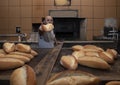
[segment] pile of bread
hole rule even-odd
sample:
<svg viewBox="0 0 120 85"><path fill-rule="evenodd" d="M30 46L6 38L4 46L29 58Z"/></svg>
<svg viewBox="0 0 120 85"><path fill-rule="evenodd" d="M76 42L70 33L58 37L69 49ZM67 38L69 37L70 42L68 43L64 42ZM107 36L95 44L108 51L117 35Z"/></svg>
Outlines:
<svg viewBox="0 0 120 85"><path fill-rule="evenodd" d="M15 43L6 42L3 44L3 48L1 49L0 50L0 70L6 70L16 68L22 66L26 63L30 61L32 59L37 55L38 55L38 53L32 49L29 45L20 43L15 44Z"/></svg>
<svg viewBox="0 0 120 85"><path fill-rule="evenodd" d="M78 65L78 64L89 67L99 69L110 69L112 64L114 63L116 59L118 54L116 50L115 49L111 49L109 48L105 50L103 48L93 45L87 44L89 45L76 45L72 46L73 53L69 55L65 55L61 57L60 61L61 65L68 69L72 69L73 70L77 69Z"/></svg>

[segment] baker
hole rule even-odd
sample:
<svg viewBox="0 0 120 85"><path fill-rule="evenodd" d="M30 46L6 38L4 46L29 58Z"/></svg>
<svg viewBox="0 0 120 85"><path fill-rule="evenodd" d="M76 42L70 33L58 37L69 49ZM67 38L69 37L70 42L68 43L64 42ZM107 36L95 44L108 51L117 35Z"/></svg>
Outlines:
<svg viewBox="0 0 120 85"><path fill-rule="evenodd" d="M39 28L39 48L52 48L56 45L54 44L57 44L57 42L53 29L54 31L53 18L50 16L46 16L42 21L41 26Z"/></svg>

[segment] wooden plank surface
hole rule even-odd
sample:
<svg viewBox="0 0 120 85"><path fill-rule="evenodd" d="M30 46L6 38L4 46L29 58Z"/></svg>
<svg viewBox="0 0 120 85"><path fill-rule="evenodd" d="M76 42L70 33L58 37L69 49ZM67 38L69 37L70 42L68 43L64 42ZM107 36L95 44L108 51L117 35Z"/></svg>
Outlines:
<svg viewBox="0 0 120 85"><path fill-rule="evenodd" d="M34 70L35 70L37 77L37 85L45 85L46 81L47 80L49 75L50 75L51 70L52 70L57 58L62 46L62 44L61 44L57 46L44 57L41 61L35 68Z"/></svg>

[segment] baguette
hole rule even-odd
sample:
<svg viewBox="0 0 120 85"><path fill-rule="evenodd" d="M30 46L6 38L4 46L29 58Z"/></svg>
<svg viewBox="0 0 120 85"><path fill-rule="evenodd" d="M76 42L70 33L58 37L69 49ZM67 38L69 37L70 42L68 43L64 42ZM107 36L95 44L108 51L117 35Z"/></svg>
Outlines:
<svg viewBox="0 0 120 85"><path fill-rule="evenodd" d="M36 76L34 71L30 66L26 65L25 65L21 67L16 69L17 70L14 70L10 77L10 85L36 85Z"/></svg>
<svg viewBox="0 0 120 85"><path fill-rule="evenodd" d="M75 70L78 66L78 64L75 58L71 55L66 55L68 56L62 56L60 62L60 64L66 68L71 70Z"/></svg>
<svg viewBox="0 0 120 85"><path fill-rule="evenodd" d="M98 84L100 80L99 78L89 73L81 71L64 71L59 73L58 73L53 76L47 81L46 85L98 85Z"/></svg>
<svg viewBox="0 0 120 85"><path fill-rule="evenodd" d="M2 49L0 49L0 53L5 54L7 53Z"/></svg>
<svg viewBox="0 0 120 85"><path fill-rule="evenodd" d="M16 68L24 65L24 62L18 59L10 58L0 58L0 70L6 70Z"/></svg>
<svg viewBox="0 0 120 85"><path fill-rule="evenodd" d="M27 53L16 51L17 52L12 52L9 54L16 55L20 55L28 57L30 59L31 59L35 56L31 55L33 54Z"/></svg>
<svg viewBox="0 0 120 85"><path fill-rule="evenodd" d="M79 58L78 63L81 65L94 68L101 69L106 69L106 70L111 68L111 67L107 62L102 59L98 57L92 57L87 56Z"/></svg>
<svg viewBox="0 0 120 85"><path fill-rule="evenodd" d="M3 57L5 58L11 58L18 59L24 62L29 62L30 60L28 57L21 55L9 54L8 54Z"/></svg>
<svg viewBox="0 0 120 85"><path fill-rule="evenodd" d="M15 48L17 51L29 53L31 52L31 47L30 46L26 44L19 43L15 45Z"/></svg>
<svg viewBox="0 0 120 85"><path fill-rule="evenodd" d="M13 43L6 42L3 44L3 48L6 53L9 53L15 51L15 44Z"/></svg>
<svg viewBox="0 0 120 85"><path fill-rule="evenodd" d="M120 85L120 81L110 81L105 84L106 85Z"/></svg>

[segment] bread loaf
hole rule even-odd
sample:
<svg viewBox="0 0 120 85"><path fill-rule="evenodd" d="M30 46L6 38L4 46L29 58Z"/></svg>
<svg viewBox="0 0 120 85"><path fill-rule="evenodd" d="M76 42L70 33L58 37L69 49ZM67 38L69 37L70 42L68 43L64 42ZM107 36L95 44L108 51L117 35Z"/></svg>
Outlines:
<svg viewBox="0 0 120 85"><path fill-rule="evenodd" d="M51 23L44 25L40 26L42 27L42 31L50 31L54 29L54 28L53 24L49 24Z"/></svg>
<svg viewBox="0 0 120 85"><path fill-rule="evenodd" d="M10 85L36 85L36 76L34 70L30 67L31 66L25 65L21 67L16 69L16 71L15 69L11 75L10 80Z"/></svg>
<svg viewBox="0 0 120 85"><path fill-rule="evenodd" d="M81 71L64 71L59 73L58 73L53 76L47 81L46 85L98 85L98 84L100 80L99 78L89 73Z"/></svg>
<svg viewBox="0 0 120 85"><path fill-rule="evenodd" d="M0 70L6 70L16 68L24 65L24 62L18 59L10 58L0 58Z"/></svg>
<svg viewBox="0 0 120 85"><path fill-rule="evenodd" d="M15 51L16 52L12 52L9 54L16 55L20 55L28 57L30 59L32 59L34 57L31 53L27 53Z"/></svg>
<svg viewBox="0 0 120 85"><path fill-rule="evenodd" d="M81 50L79 51L75 51L71 54L74 56L77 61L79 61L77 60L81 57L84 57L85 56L85 52Z"/></svg>
<svg viewBox="0 0 120 85"><path fill-rule="evenodd" d="M114 58L110 53L106 52L101 52L100 54L99 52L100 58L101 58L105 60L105 61L109 63L113 63L114 62Z"/></svg>
<svg viewBox="0 0 120 85"><path fill-rule="evenodd" d="M92 57L87 56L79 58L78 63L81 65L94 68L101 69L110 69L111 67L107 62L102 59L98 57Z"/></svg>
<svg viewBox="0 0 120 85"><path fill-rule="evenodd" d="M78 66L78 64L75 58L71 55L66 55L68 56L62 56L60 61L61 65L68 69L73 70L75 70Z"/></svg>
<svg viewBox="0 0 120 85"><path fill-rule="evenodd" d="M118 54L116 50L114 49L108 49L105 51L109 53L115 58L117 58L117 54Z"/></svg>
<svg viewBox="0 0 120 85"><path fill-rule="evenodd" d="M35 50L31 49L31 54L34 56L38 55L38 54Z"/></svg>
<svg viewBox="0 0 120 85"><path fill-rule="evenodd" d="M30 46L26 44L19 43L17 44L16 44L15 48L17 51L30 53L31 51L31 47Z"/></svg>
<svg viewBox="0 0 120 85"><path fill-rule="evenodd" d="M25 56L21 55L9 54L8 54L3 57L5 58L11 58L18 59L25 62L29 62L30 60L31 59Z"/></svg>
<svg viewBox="0 0 120 85"><path fill-rule="evenodd" d="M9 53L15 51L15 44L13 43L7 42L3 44L3 48L6 53Z"/></svg>
<svg viewBox="0 0 120 85"><path fill-rule="evenodd" d="M110 81L105 84L106 85L120 85L120 81Z"/></svg>
<svg viewBox="0 0 120 85"><path fill-rule="evenodd" d="M85 45L84 48L87 49L95 49L99 52L103 52L104 50L101 48L97 46L88 44L89 45Z"/></svg>
<svg viewBox="0 0 120 85"><path fill-rule="evenodd" d="M72 45L72 50L77 51L82 50L84 47L81 45L74 45L73 47Z"/></svg>

